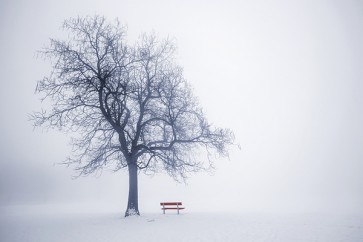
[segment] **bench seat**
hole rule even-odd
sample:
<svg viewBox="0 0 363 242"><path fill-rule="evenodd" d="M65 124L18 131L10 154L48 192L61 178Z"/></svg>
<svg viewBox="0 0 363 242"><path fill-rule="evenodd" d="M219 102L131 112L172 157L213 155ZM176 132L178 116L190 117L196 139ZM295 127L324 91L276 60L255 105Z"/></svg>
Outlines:
<svg viewBox="0 0 363 242"><path fill-rule="evenodd" d="M179 208L174 208L168 207L170 208L166 207L164 208L160 208L163 210L179 210L186 209L181 207Z"/></svg>

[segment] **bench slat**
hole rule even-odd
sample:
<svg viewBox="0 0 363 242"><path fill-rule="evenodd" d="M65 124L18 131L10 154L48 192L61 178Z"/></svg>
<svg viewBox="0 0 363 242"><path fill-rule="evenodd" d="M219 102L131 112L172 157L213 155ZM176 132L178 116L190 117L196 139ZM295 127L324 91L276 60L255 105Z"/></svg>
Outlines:
<svg viewBox="0 0 363 242"><path fill-rule="evenodd" d="M160 205L163 206L176 205L174 206L178 205L182 205L182 202L161 202Z"/></svg>
<svg viewBox="0 0 363 242"><path fill-rule="evenodd" d="M181 207L177 208L166 207L164 208L160 208L163 210L179 210L186 209Z"/></svg>

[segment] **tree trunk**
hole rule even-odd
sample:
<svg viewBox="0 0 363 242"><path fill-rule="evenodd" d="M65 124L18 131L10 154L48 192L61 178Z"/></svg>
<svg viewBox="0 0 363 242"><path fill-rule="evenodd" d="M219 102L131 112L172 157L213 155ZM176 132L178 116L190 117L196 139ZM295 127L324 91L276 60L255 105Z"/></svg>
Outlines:
<svg viewBox="0 0 363 242"><path fill-rule="evenodd" d="M136 164L132 163L129 163L128 167L129 175L129 191L127 209L125 213L125 217L135 215L140 215L138 208L138 176L137 172L138 170Z"/></svg>

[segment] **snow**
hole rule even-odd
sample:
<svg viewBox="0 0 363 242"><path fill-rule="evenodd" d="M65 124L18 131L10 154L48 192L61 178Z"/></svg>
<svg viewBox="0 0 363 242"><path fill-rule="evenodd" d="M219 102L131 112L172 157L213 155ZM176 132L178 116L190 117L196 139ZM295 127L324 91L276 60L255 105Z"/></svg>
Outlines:
<svg viewBox="0 0 363 242"><path fill-rule="evenodd" d="M196 213L185 210L179 215L172 212L163 215L161 210L153 213L144 213L140 216L124 218L122 211L107 211L107 209L94 211L90 209L77 209L77 211L71 206L61 208L56 206L9 206L0 208L0 241L54 242L63 241L88 242L121 241L156 241L160 242L167 241L196 241L200 242L209 241L252 241L257 242L261 241L276 242L359 242L363 241L363 216L351 215L303 214L243 213Z"/></svg>

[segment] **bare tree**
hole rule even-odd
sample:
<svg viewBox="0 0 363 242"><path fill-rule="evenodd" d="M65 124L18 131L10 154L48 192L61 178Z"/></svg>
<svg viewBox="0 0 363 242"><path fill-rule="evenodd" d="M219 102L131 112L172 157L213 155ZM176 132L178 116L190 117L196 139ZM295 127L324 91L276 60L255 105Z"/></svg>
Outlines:
<svg viewBox="0 0 363 242"><path fill-rule="evenodd" d="M129 175L129 195L125 216L139 214L138 203L138 173L142 170L148 173L164 170L175 179L185 178L188 173L200 170L206 167L204 162L200 161L195 154L202 148L213 154L228 155L227 146L232 144L233 136L229 130L214 128L208 123L203 113L182 74L182 70L173 59L175 48L171 41L158 39L155 35L142 35L136 45L129 45L125 40L125 29L116 21L112 23L107 22L104 17L96 16L92 17L78 18L66 20L63 26L68 33L68 40L51 39L50 45L41 52L50 59L52 66L52 73L38 82L36 90L43 94L43 99L50 99L53 107L47 111L35 112L32 116L35 126L57 127L64 130L77 132L77 138L73 139L74 153L67 159L66 164L74 164L81 175L86 175L109 165L114 165L114 171L127 167ZM208 159L206 163L210 165L212 161Z"/></svg>

